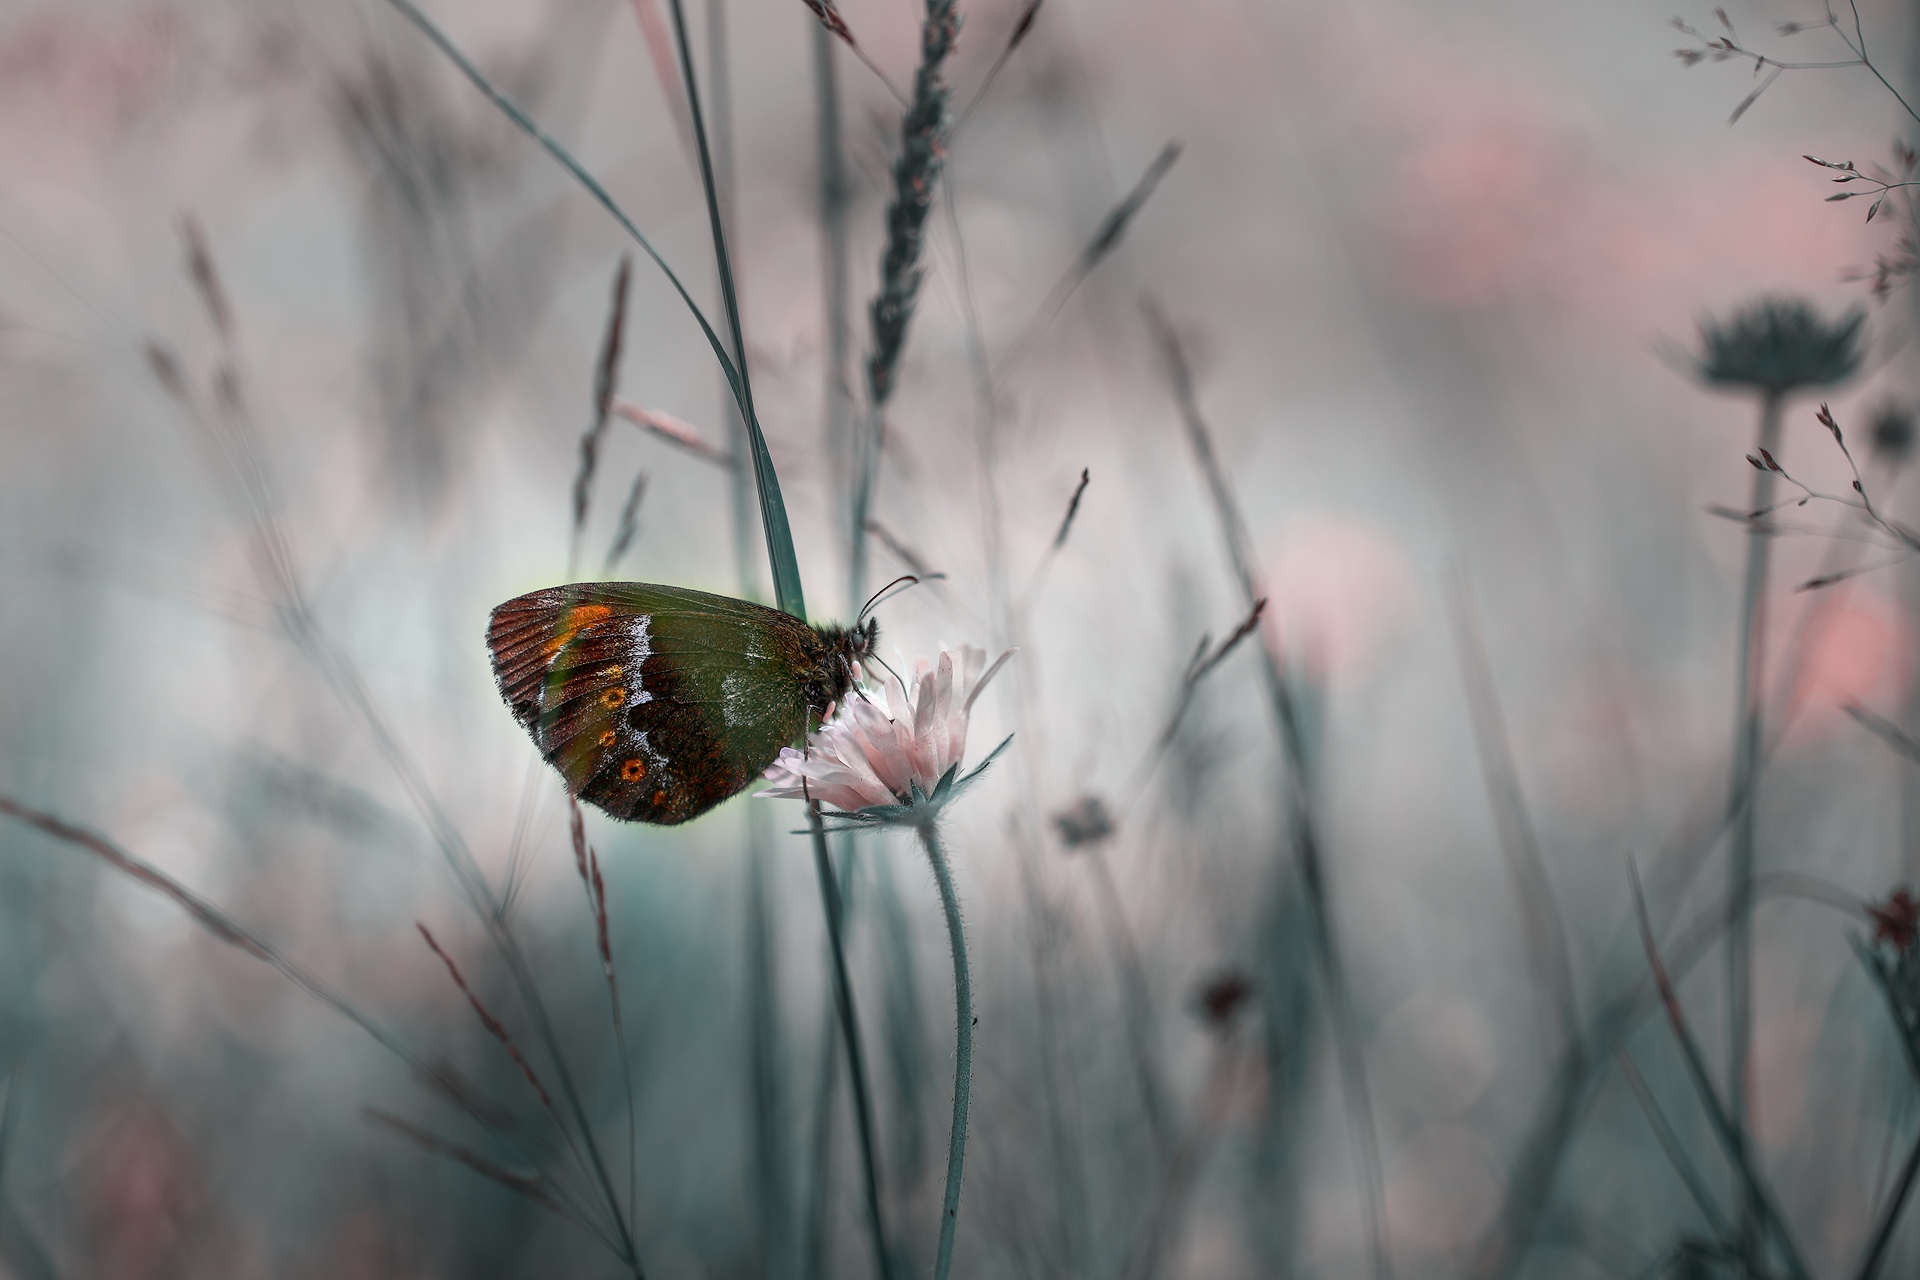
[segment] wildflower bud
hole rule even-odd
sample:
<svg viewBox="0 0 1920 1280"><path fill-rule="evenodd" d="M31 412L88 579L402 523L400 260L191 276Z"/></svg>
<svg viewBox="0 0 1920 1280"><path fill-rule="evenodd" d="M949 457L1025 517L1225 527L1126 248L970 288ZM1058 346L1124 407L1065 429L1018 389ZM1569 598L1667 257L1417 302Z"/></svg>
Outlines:
<svg viewBox="0 0 1920 1280"><path fill-rule="evenodd" d="M1198 1013L1211 1030L1223 1034L1231 1031L1253 992L1253 985L1250 979L1238 969L1229 968L1221 971L1206 981L1195 995L1194 1004Z"/></svg>
<svg viewBox="0 0 1920 1280"><path fill-rule="evenodd" d="M1112 816L1104 803L1097 795L1085 795L1070 808L1054 815L1052 820L1063 844L1072 849L1098 844L1113 834L1115 826Z"/></svg>
<svg viewBox="0 0 1920 1280"><path fill-rule="evenodd" d="M1888 400L1876 411L1869 429L1869 433L1873 455L1887 466L1897 466L1904 463L1912 451L1915 439L1915 421L1912 407L1902 402Z"/></svg>

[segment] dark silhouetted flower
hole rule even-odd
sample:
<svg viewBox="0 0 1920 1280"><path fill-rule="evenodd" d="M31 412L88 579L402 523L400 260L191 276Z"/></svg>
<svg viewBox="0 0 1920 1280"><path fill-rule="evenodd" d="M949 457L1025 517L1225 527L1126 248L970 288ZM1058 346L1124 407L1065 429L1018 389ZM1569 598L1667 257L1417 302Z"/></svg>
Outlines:
<svg viewBox="0 0 1920 1280"><path fill-rule="evenodd" d="M1070 808L1053 815L1052 820L1063 843L1069 848L1078 848L1098 843L1111 836L1115 828L1112 816L1104 802L1097 796L1089 794L1083 797Z"/></svg>
<svg viewBox="0 0 1920 1280"><path fill-rule="evenodd" d="M1845 381L1857 371L1861 358L1861 338L1866 316L1859 308L1831 323L1802 299L1762 298L1723 321L1709 318L1699 324L1702 350L1694 365L1699 378L1712 385L1753 390L1768 396L1781 396L1794 391L1831 386Z"/></svg>

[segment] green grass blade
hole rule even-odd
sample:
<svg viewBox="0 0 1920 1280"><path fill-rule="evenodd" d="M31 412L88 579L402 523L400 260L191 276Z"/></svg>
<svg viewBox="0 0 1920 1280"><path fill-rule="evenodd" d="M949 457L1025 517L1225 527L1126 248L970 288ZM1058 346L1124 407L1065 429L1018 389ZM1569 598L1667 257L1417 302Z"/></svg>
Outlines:
<svg viewBox="0 0 1920 1280"><path fill-rule="evenodd" d="M412 0L387 0L394 8L415 25L505 116L561 164L641 247L667 278L699 324L722 367L735 398L742 396L741 376L722 341L675 272L616 201L567 148L551 136L485 74L466 55Z"/></svg>
<svg viewBox="0 0 1920 1280"><path fill-rule="evenodd" d="M806 616L802 587L788 520L777 477L753 403L737 292L729 254L720 202L681 0L671 0L671 11L710 220L717 268L734 351L734 391L747 431L777 604L781 610L802 619Z"/></svg>

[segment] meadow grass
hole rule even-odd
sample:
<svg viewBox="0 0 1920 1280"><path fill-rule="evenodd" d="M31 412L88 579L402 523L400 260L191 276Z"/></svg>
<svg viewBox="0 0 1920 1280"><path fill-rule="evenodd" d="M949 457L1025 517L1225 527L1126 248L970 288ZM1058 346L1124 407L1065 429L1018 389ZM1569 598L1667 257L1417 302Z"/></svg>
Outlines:
<svg viewBox="0 0 1920 1280"><path fill-rule="evenodd" d="M1780 811L1815 807L1827 775L1794 778L1795 679L1819 640L1809 620L1775 644L1770 599L1836 597L1859 578L1911 566L1920 538L1895 512L1897 472L1860 467L1849 418L1795 399L1854 374L1861 321L1828 322L1781 301L1704 332L1699 377L1760 393L1749 505L1710 513L1744 533L1730 750L1665 849L1616 840L1617 892L1604 908L1570 896L1572 837L1545 808L1480 573L1455 560L1443 590L1465 726L1503 884L1470 905L1475 929L1513 934L1516 972L1487 982L1501 1017L1499 1082L1435 1121L1407 1098L1448 1084L1449 1062L1389 1051L1402 1015L1381 972L1423 961L1351 903L1374 901L1338 796L1337 704L1256 537L1258 495L1237 475L1242 434L1217 430L1205 308L1132 289L1120 248L1175 177L1175 143L1063 237L1076 246L1009 305L983 278L960 148L1049 18L1037 0L1001 14L930 0L916 8L911 84L852 12L809 2L822 270L817 432L773 419L783 362L755 344L742 210L760 174L736 171L729 9L709 3L703 75L683 0L634 6L698 186L698 272L547 124L525 78L511 86L415 0L389 0L398 17L642 251L612 258L598 341L575 350L576 386L549 562L610 577L645 559L664 498L716 481L700 540L729 543L736 591L758 596L760 548L777 608L808 618L801 573L838 575L856 612L884 555L923 580L902 605L1017 655L996 689L1000 730L888 807L803 809L806 829L756 800L688 835L622 832L583 812L534 761L511 806L476 803L456 735L427 736L394 697L378 629L351 626L335 570L293 530L276 391L249 366L247 312L202 221L181 221L182 275L211 337L210 358L175 333L136 348L223 502L246 589L174 593L252 625L298 660L296 713L335 737L297 790L327 849L416 843L437 856L430 894L389 889L404 913L374 942L299 893L271 892L259 770L226 811L248 874L178 873L54 796L0 795L9 862L69 850L158 895L197 929L358 1028L380 1067L288 1037L195 1007L149 1074L200 1069L234 1109L180 1119L185 1137L87 1138L87 1100L68 1094L59 1053L105 1062L114 1050L54 1027L49 1051L13 1051L0 1110L0 1260L20 1276L250 1274L308 1254L329 1274L1152 1277L1254 1275L1883 1277L1920 1259L1906 1216L1920 1163L1920 910L1909 893L1806 858ZM1112 272L1140 307L1119 307L1180 475L1227 608L1211 629L1183 608L1152 688L1107 689L1098 653L1063 652L1051 630L1062 595L1092 571L1139 604L1111 647L1147 645L1147 565L1103 565L1092 514L1117 489L1098 456L1034 480L1020 399L1078 304ZM1790 1108L1753 1084L1785 1003L1764 978L1776 916L1815 907L1799 947L1839 963L1815 1040L1793 1088L1828 1125L1770 1130ZM258 1132L288 1167L314 1153L338 1203L292 1172L204 1192L211 1207L142 1208L65 1172L153 1159L159 1184L220 1164L222 1135ZM652 405L655 271L719 370L724 420L711 430ZM1468 1128L1498 1156L1497 1194L1437 1228L1420 1207L1483 1168L1407 1175L1423 1139ZM958 316L942 383L962 390L937 420L915 399L917 325L943 272ZM858 199L842 75L875 76L889 104L878 198ZM1133 732L1101 734L1099 768L1062 765L1061 668L1085 668L1089 724L1125 702ZM1692 61L1752 61L1762 76L1733 116L1800 63L1753 50L1725 19ZM1913 725L1851 702L1856 733L1903 770L1920 761ZM263 1085L280 1056L357 1094L289 1109ZM1778 541L1805 531L1882 558L1831 554L1816 577L1779 582ZM537 851L564 834L586 909L557 906ZM1899 100L1857 22L1828 11L1824 29ZM145 975L156 991L245 988L203 956L204 969ZM703 896L674 880L694 847L739 870ZM1780 374L1779 333L1801 323L1826 363ZM122 1261L110 1238L161 1220L152 1265ZM921 977L943 946L952 968L953 1038L929 1016L950 996ZM929 531L935 500L963 512L976 555ZM47 910L79 939L35 944L89 953L87 915L54 897ZM1784 462L1783 437L1807 427L1833 458ZM362 1138L292 1132L332 1114L360 1116ZM1906 180L1892 170L1859 179L1901 213ZM1888 295L1907 273L1896 251L1871 282ZM930 874L895 881L908 838ZM48 991L113 1023L112 1001ZM1700 887L1724 848L1725 889ZM929 1137L947 1123L943 1177Z"/></svg>

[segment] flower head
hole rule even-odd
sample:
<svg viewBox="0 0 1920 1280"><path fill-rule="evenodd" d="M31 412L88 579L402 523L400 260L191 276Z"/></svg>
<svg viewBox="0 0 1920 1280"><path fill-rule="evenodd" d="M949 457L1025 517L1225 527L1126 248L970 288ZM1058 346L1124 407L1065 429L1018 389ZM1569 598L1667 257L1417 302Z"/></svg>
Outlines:
<svg viewBox="0 0 1920 1280"><path fill-rule="evenodd" d="M1708 318L1699 324L1703 351L1694 363L1698 376L1709 384L1754 390L1775 396L1798 390L1829 386L1848 380L1859 367L1865 312L1857 309L1830 323L1803 299L1761 298L1723 322Z"/></svg>
<svg viewBox="0 0 1920 1280"><path fill-rule="evenodd" d="M775 786L758 794L768 797L814 799L834 807L847 825L921 825L931 822L941 808L981 774L1006 743L1002 742L980 765L963 777L960 773L972 703L1010 655L1005 653L987 669L984 650L964 645L956 652L943 650L936 662L917 661L911 690L891 674L884 684L885 708L861 692L847 698L821 728L808 736L805 752L785 747L764 776Z"/></svg>

